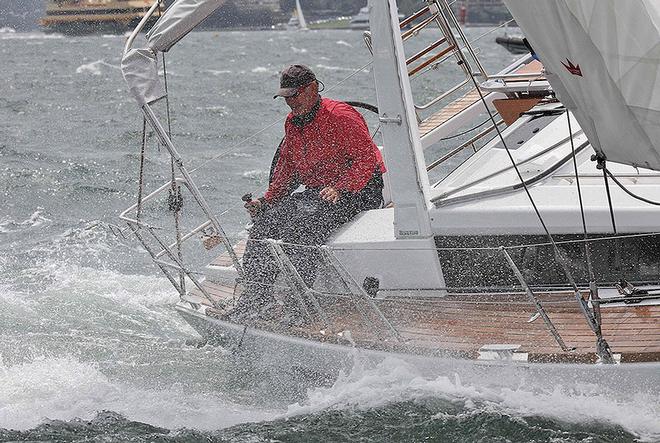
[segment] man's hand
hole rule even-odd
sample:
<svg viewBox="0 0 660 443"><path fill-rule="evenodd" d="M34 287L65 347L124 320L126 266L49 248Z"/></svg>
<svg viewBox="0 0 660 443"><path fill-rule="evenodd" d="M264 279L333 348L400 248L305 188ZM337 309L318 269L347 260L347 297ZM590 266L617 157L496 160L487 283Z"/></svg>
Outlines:
<svg viewBox="0 0 660 443"><path fill-rule="evenodd" d="M338 202L340 196L339 192L332 187L326 187L321 190L319 194L322 199L329 202L333 203L333 204Z"/></svg>
<svg viewBox="0 0 660 443"><path fill-rule="evenodd" d="M262 201L258 200L252 200L245 203L244 207L246 208L252 218L258 215L261 211L263 207Z"/></svg>

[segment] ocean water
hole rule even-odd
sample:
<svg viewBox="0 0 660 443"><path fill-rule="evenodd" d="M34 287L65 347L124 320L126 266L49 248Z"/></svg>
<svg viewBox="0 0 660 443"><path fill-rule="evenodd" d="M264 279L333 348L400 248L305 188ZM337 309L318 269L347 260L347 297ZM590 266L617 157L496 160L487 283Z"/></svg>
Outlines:
<svg viewBox="0 0 660 443"><path fill-rule="evenodd" d="M625 400L591 389L587 379L583 389L567 389L560 385L540 391L531 387L508 390L461 382L460 373L444 373L428 379L407 363L391 357L377 365L363 364L358 354L353 369L334 380L314 385L300 372L252 365L220 347L196 345L197 334L172 310L178 295L140 247L113 235L106 226L118 223L118 214L135 202L142 123L137 107L127 92L118 67L125 36L68 37L35 33L1 32L0 37L0 343L0 441L202 441L303 442L312 441L615 442L660 440L660 399L651 395L627 396ZM272 99L281 67L298 61L312 66L328 88L327 97L376 103L368 54L359 31L326 30L301 33L269 31L192 33L168 54L166 68L171 101L172 135L197 183L233 239L242 236L247 219L239 197L246 192L260 193L265 189L272 152L281 137L285 103ZM151 139L147 145L146 184L152 189L169 178L169 159ZM492 71L513 61L513 57L493 43L493 34L480 41L479 50L486 68ZM412 84L422 100L456 79L447 73L433 71ZM455 140L436 148L435 155L460 142ZM472 39L485 30L469 29Z"/></svg>

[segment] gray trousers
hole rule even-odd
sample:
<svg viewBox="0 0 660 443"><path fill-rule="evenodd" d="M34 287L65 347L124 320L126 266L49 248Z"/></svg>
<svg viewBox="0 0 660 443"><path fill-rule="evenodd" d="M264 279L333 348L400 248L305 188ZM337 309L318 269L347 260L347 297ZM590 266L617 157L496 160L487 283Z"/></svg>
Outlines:
<svg viewBox="0 0 660 443"><path fill-rule="evenodd" d="M329 203L320 198L319 193L320 189L308 189L303 192L292 194L266 209L256 217L250 231L245 253L243 257L243 268L245 276L245 290L236 308L256 309L273 301L273 286L280 270L273 258L266 242L260 240L271 239L282 240L284 250L307 286L312 286L315 280L320 259L319 251L315 247L323 244L334 231L362 211L381 207L383 200L382 193L383 185L382 176L378 171L363 190L357 193L343 193L337 203Z"/></svg>

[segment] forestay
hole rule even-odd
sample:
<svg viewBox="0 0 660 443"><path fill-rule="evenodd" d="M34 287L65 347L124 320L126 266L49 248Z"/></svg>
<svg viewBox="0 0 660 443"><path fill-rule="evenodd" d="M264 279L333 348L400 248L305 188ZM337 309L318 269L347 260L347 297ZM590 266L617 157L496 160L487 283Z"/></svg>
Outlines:
<svg viewBox="0 0 660 443"><path fill-rule="evenodd" d="M225 2L227 0L178 0L170 6L147 34L148 48L130 49L123 56L121 66L123 75L134 97L141 106L162 98L165 94L158 77L157 60L157 54L168 50Z"/></svg>
<svg viewBox="0 0 660 443"><path fill-rule="evenodd" d="M519 0L503 0L546 68L548 79L562 102L572 110L595 150L609 161L660 170L660 2L656 0L556 0L539 1Z"/></svg>

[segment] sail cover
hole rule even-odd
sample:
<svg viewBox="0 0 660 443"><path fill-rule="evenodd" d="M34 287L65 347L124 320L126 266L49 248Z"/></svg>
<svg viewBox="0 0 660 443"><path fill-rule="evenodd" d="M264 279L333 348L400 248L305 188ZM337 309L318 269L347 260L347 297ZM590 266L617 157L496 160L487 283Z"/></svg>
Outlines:
<svg viewBox="0 0 660 443"><path fill-rule="evenodd" d="M660 170L660 1L656 0L503 0L512 14L546 69L548 79L559 98L575 115L595 150L609 161Z"/></svg>
<svg viewBox="0 0 660 443"><path fill-rule="evenodd" d="M121 64L122 72L132 94L138 103L142 106L153 102L165 96L165 93L158 76L157 53L167 51L227 0L178 0L166 10L147 35L148 48L131 48L124 54Z"/></svg>
<svg viewBox="0 0 660 443"><path fill-rule="evenodd" d="M162 16L147 34L149 45L153 50L161 52L166 52L175 44L211 14L219 7L227 1L225 0L178 0L169 7Z"/></svg>

